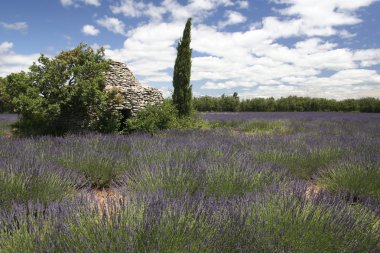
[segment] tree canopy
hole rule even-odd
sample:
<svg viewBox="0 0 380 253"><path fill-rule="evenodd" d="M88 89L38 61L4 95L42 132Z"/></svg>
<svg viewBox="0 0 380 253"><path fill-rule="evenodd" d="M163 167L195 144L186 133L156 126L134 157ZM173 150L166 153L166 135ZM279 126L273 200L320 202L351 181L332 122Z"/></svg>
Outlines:
<svg viewBox="0 0 380 253"><path fill-rule="evenodd" d="M51 58L41 55L37 62L29 68L29 72L24 72L8 75L6 88L7 92L12 99L14 110L22 116L17 125L20 131L30 134L63 134L69 132L78 132L90 130L95 130L103 132L109 132L118 128L119 113L114 109L113 94L104 92L104 74L110 65L104 58L104 49L94 50L85 44L81 44L74 49L67 51L62 51L58 56Z"/></svg>
<svg viewBox="0 0 380 253"><path fill-rule="evenodd" d="M299 97L295 96L283 97L276 99L272 97L266 98L256 98L240 100L236 92L231 96L211 97L209 96L197 97L193 99L194 106L197 111L233 112L242 111L263 112L286 111L290 112L295 111L341 111L380 112L380 100L376 98L344 99L339 101L332 99L321 98Z"/></svg>
<svg viewBox="0 0 380 253"><path fill-rule="evenodd" d="M0 113L9 112L12 110L11 102L9 94L7 94L6 89L6 79L0 77Z"/></svg>

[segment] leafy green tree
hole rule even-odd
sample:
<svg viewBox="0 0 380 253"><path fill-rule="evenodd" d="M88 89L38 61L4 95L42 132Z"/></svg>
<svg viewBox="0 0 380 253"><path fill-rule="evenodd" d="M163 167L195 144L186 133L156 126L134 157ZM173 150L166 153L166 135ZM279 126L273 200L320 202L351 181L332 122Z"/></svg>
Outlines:
<svg viewBox="0 0 380 253"><path fill-rule="evenodd" d="M17 113L21 114L21 120L16 124L20 131L29 134L51 134L60 135L69 132L79 132L91 130L106 132L114 131L119 125L119 114L114 108L113 98L115 94L105 92L104 72L108 69L109 63L104 58L104 49L94 50L85 44L81 44L71 51L63 51L57 56L51 59L42 55L30 68L28 73L23 72L9 75L7 79L8 83L7 88L8 94L13 98L12 103Z"/></svg>
<svg viewBox="0 0 380 253"><path fill-rule="evenodd" d="M190 115L192 110L192 86L190 85L191 69L191 63L192 49L190 48L191 36L191 23L192 19L190 17L187 21L184 31L182 39L179 40L177 48L177 55L174 68L173 77L173 83L174 89L172 97L173 98L173 102L176 107L178 111L178 115L181 117Z"/></svg>
<svg viewBox="0 0 380 253"><path fill-rule="evenodd" d="M358 100L359 108L360 108L360 112L380 112L380 101L378 98L366 97L367 98L362 98Z"/></svg>
<svg viewBox="0 0 380 253"><path fill-rule="evenodd" d="M4 79L0 77L0 113L6 112L10 112L12 110L11 103L11 99L9 95L6 91L6 79Z"/></svg>
<svg viewBox="0 0 380 253"><path fill-rule="evenodd" d="M236 92L232 95L234 96L227 96L223 94L221 97L221 107L222 111L227 112L237 112L239 109L239 98L237 93Z"/></svg>

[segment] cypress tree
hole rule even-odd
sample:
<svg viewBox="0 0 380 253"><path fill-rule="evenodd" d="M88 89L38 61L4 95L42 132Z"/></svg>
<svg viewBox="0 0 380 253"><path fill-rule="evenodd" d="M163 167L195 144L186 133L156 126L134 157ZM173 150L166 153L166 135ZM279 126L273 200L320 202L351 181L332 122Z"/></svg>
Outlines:
<svg viewBox="0 0 380 253"><path fill-rule="evenodd" d="M183 37L178 41L177 50L177 55L174 68L173 77L173 85L174 89L172 97L173 98L173 102L177 109L179 114L179 117L188 116L190 115L192 108L192 86L190 85L191 69L191 63L192 49L190 48L191 36L191 23L192 19L190 17L187 21L183 34Z"/></svg>

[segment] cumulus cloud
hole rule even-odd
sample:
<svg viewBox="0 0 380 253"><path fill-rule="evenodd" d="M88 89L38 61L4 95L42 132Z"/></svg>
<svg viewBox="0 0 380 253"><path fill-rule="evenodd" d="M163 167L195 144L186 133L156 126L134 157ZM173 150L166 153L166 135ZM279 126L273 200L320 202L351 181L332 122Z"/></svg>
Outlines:
<svg viewBox="0 0 380 253"><path fill-rule="evenodd" d="M98 7L101 5L101 0L60 0L60 3L65 7L69 7L71 6L78 7L82 4L95 6Z"/></svg>
<svg viewBox="0 0 380 253"><path fill-rule="evenodd" d="M23 70L27 70L30 65L39 58L39 54L18 54L12 51L13 45L13 43L5 41L5 42L0 43L0 77L4 77L11 73L18 72Z"/></svg>
<svg viewBox="0 0 380 253"><path fill-rule="evenodd" d="M187 4L183 5L175 0L163 0L160 4L156 5L152 3L145 3L144 1L134 0L119 0L118 2L110 6L111 11L115 14L122 14L127 17L138 17L143 16L150 17L154 21L162 20L164 15L166 14L170 16L171 20L176 21L183 21L190 17L192 17L199 22L203 19L209 16L220 6L239 6L242 8L248 8L248 1L219 0L189 0Z"/></svg>
<svg viewBox="0 0 380 253"><path fill-rule="evenodd" d="M5 41L6 42L1 43L0 46L0 53L4 53L9 52L12 47L13 47L13 43Z"/></svg>
<svg viewBox="0 0 380 253"><path fill-rule="evenodd" d="M247 0L243 0L241 1L237 1L237 6L238 4L239 8L243 9L247 9L249 6L249 2Z"/></svg>
<svg viewBox="0 0 380 253"><path fill-rule="evenodd" d="M139 2L134 0L122 0L117 4L110 7L112 12L115 14L122 14L128 17L138 17L142 15L145 8L146 10L147 6L148 5L143 2Z"/></svg>
<svg viewBox="0 0 380 253"><path fill-rule="evenodd" d="M226 20L221 21L218 25L220 29L230 25L234 25L238 24L245 23L247 19L245 16L240 13L236 11L227 11L225 15Z"/></svg>
<svg viewBox="0 0 380 253"><path fill-rule="evenodd" d="M0 26L4 28L9 30L26 31L28 28L28 26L26 22L20 22L10 23L4 22L0 22Z"/></svg>
<svg viewBox="0 0 380 253"><path fill-rule="evenodd" d="M287 7L278 10L279 13L285 16L296 18L302 21L300 27L306 35L330 36L339 33L335 28L341 26L354 25L363 21L356 15L356 11L362 7L366 7L378 0L358 0L354 1L338 0L321 1L317 0L273 0L277 3L286 4Z"/></svg>
<svg viewBox="0 0 380 253"><path fill-rule="evenodd" d="M380 64L380 49L366 49L360 50L344 47L329 40L330 36L338 36L348 38L355 36L346 30L348 26L363 22L357 15L357 10L374 2L370 0L359 0L352 3L341 0L333 0L324 2L313 0L276 0L281 8L277 10L281 16L264 17L261 22L244 31L228 32L219 29L227 26L246 22L246 18L238 11L249 6L248 1L210 0L189 0L186 5L174 0L164 0L159 5L133 0L121 0L111 6L111 12L132 18L137 17L149 17L150 21L131 29L125 34L127 38L121 48L107 48L106 53L107 57L126 62L141 79L151 85L157 82L167 82L170 87L172 69L176 54L176 43L183 30L185 20L190 16L197 17L192 29L192 49L198 54L192 60L192 81L196 82L195 90L214 90L223 93L227 90L245 89L241 97L302 95L339 98L364 96L366 94L379 94L380 86L380 76L377 70L366 69ZM216 21L218 26L203 24L203 19L214 14L220 6L229 6L224 19ZM279 42L282 38L291 38L299 41L291 45L285 45ZM153 16L153 7L157 10Z"/></svg>
<svg viewBox="0 0 380 253"><path fill-rule="evenodd" d="M123 48L119 49L109 49L105 52L108 57L118 60L125 61L130 65L132 70L136 72L138 75L143 77L145 81L170 81L171 77L167 73L167 69L173 67L174 61L176 54L175 43L183 29L183 23L150 23L136 28L128 32L128 38L125 40Z"/></svg>
<svg viewBox="0 0 380 253"><path fill-rule="evenodd" d="M96 36L98 35L100 31L93 26L91 25L84 25L81 31L86 35L92 36Z"/></svg>
<svg viewBox="0 0 380 253"><path fill-rule="evenodd" d="M105 16L104 18L100 19L97 20L97 23L102 26L106 28L108 30L114 33L119 34L126 35L125 29L125 25L122 21L118 19L113 17L109 17Z"/></svg>

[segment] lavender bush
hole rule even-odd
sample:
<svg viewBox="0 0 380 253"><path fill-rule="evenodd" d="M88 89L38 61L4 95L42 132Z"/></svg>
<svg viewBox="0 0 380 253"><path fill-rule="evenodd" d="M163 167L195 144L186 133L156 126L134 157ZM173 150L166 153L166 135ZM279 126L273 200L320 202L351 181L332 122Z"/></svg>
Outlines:
<svg viewBox="0 0 380 253"><path fill-rule="evenodd" d="M52 203L44 208L39 204L22 207L15 206L13 210L6 214L2 214L0 221L0 247L3 252L14 252L15 248L22 252L145 252L307 252L376 252L380 249L379 240L380 225L374 223L376 216L366 209L356 209L337 198L321 192L316 199L307 199L304 193L307 186L301 183L295 183L288 186L279 185L268 189L260 193L218 200L201 195L176 198L169 198L162 194L144 195L134 198L124 197L117 201L109 200L108 205L98 208L92 200L80 197L71 202ZM33 216L25 214L34 212Z"/></svg>
<svg viewBox="0 0 380 253"><path fill-rule="evenodd" d="M58 137L20 138L0 137L0 252L380 252L380 189L379 180L380 114L331 113L241 113L203 115L211 128L184 131L174 130L163 131L154 136L138 133L126 136L93 134ZM99 191L112 193L110 197L98 198Z"/></svg>

